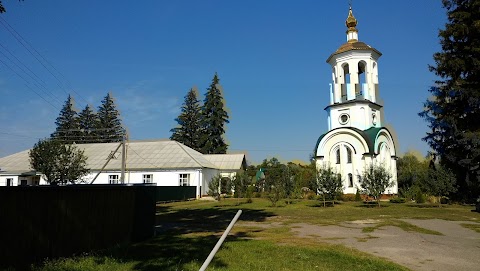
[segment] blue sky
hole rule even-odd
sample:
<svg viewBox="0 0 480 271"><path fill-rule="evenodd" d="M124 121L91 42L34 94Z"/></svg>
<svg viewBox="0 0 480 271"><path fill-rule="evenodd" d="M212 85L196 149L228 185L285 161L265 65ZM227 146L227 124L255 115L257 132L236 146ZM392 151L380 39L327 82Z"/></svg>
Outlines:
<svg viewBox="0 0 480 271"><path fill-rule="evenodd" d="M218 72L230 116L226 137L232 151L247 151L250 162L256 163L273 156L285 161L297 159L307 160L314 148L318 137L327 130L327 116L324 110L329 101L330 66L324 61L346 40L344 23L348 13L348 1L281 0L129 1L60 1L2 0L7 10L0 18L0 157L30 148L41 138L48 137L55 128L54 122L68 94L72 94L80 111L88 103L96 108L109 91L114 96L131 139L169 138L187 91L193 86L197 86L203 99L214 73ZM444 27L446 16L439 0L410 0L396 1L374 0L357 0L352 2L354 14L358 21L359 39L384 53L379 62L380 97L384 100L386 122L394 127L398 136L399 155L412 148L426 154L428 147L421 139L427 131L427 124L416 115L429 95L427 91L436 78L427 68L433 63L432 54L440 50L437 30ZM27 42L24 47L15 37L18 32Z"/></svg>

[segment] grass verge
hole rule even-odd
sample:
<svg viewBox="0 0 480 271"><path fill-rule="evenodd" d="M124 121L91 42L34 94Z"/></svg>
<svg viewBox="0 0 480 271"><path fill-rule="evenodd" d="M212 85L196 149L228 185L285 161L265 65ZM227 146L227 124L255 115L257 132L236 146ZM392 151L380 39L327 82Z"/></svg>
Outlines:
<svg viewBox="0 0 480 271"><path fill-rule="evenodd" d="M253 199L252 203L232 199L216 202L192 201L157 205L157 236L145 242L98 252L88 255L57 260L49 260L43 265L34 267L34 271L87 270L198 270L238 209L243 209L240 224L236 225L212 263L208 270L365 270L408 270L402 267L375 256L342 246L320 243L312 238L301 238L294 235L291 230L292 224L299 222L320 225L334 225L350 221L372 219L380 223L364 228L364 232L371 232L385 226L395 226L404 230L438 235L442 233L421 228L400 220L404 218L457 220L462 221L478 221L478 214L471 212L469 208L461 206L447 206L443 208L417 208L403 204L382 203L383 208L364 208L361 204L353 202L337 204L331 208L317 207L319 202L306 200L273 207L265 199ZM366 243L371 236L358 241ZM480 228L468 225L477 232Z"/></svg>

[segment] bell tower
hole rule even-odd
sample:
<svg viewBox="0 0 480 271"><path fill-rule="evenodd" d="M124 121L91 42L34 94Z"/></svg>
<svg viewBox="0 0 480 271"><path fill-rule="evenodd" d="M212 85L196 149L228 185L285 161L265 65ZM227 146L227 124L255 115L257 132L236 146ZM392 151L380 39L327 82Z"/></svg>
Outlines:
<svg viewBox="0 0 480 271"><path fill-rule="evenodd" d="M378 61L381 55L379 51L365 43L360 41L357 28L358 23L350 6L345 24L347 28L346 33L347 41L329 56L326 62L330 65L332 77L330 85L330 100L325 109L328 116L328 131L320 135L317 141L315 149L315 161L317 170L326 166L331 168L342 177L343 193L348 194L355 194L361 185L361 177L364 171L371 165L379 165L391 174L394 185L386 189L383 194L392 195L397 194L396 147L391 131L393 127L385 127L383 104L379 98Z"/></svg>
<svg viewBox="0 0 480 271"><path fill-rule="evenodd" d="M363 42L359 41L357 27L358 21L354 16L351 6L345 23L347 28L346 35L348 40L342 45L327 59L327 63L331 65L332 69L332 82L330 85L330 103L325 109L328 115L328 126L329 130L341 127L351 127L365 130L374 127L381 127L383 122L383 106L379 100L378 89L378 60L381 55L379 51Z"/></svg>

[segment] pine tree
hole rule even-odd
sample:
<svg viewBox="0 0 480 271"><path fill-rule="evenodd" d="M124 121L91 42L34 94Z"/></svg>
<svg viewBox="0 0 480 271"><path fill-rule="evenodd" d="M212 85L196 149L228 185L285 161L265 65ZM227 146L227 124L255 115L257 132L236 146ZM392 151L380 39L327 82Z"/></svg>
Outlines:
<svg viewBox="0 0 480 271"><path fill-rule="evenodd" d="M121 123L120 114L116 108L113 98L109 92L103 99L101 104L98 109L98 133L99 141L105 143L114 142L118 142L122 141L125 136L125 130Z"/></svg>
<svg viewBox="0 0 480 271"><path fill-rule="evenodd" d="M97 129L99 126L99 122L97 114L93 111L88 104L78 115L79 132L80 140L82 140L76 143L94 143L99 141L97 135L98 137Z"/></svg>
<svg viewBox="0 0 480 271"><path fill-rule="evenodd" d="M184 105L183 103L181 113L175 120L177 121L178 125L176 128L171 129L172 134L170 138L171 139L179 142L198 151L201 151L200 141L201 119L201 109L198 98L198 90L196 87L192 87L185 97Z"/></svg>
<svg viewBox="0 0 480 271"><path fill-rule="evenodd" d="M51 137L57 140L61 141L65 143L71 143L75 142L78 138L77 139L78 133L78 124L77 113L74 107L74 102L73 98L69 95L56 120L55 125L56 123L56 128L55 132L51 134Z"/></svg>
<svg viewBox="0 0 480 271"><path fill-rule="evenodd" d="M443 6L447 10L448 20L444 30L440 30L439 34L442 51L434 54L435 66L429 66L430 70L440 77L435 86L431 87L429 91L434 97L425 102L423 111L419 115L427 121L431 130L424 139L430 146L436 156L440 158L441 162L456 173L459 186L458 194L471 200L479 195L480 191L480 0L443 0Z"/></svg>
<svg viewBox="0 0 480 271"><path fill-rule="evenodd" d="M205 96L204 104L202 108L202 134L201 139L202 153L207 154L222 154L226 153L228 147L223 136L225 132L225 123L229 123L228 119L229 117L225 109L224 100L222 95L222 91L217 73L216 72Z"/></svg>

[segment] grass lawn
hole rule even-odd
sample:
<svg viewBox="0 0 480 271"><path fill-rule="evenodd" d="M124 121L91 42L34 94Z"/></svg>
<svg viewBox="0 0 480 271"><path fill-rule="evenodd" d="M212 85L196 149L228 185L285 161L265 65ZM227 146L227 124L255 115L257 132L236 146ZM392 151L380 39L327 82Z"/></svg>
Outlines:
<svg viewBox="0 0 480 271"><path fill-rule="evenodd" d="M239 208L243 210L238 223L233 229L207 270L388 270L408 270L403 267L372 255L342 246L323 243L311 239L296 237L291 230L291 223L304 223L324 225L332 225L347 221L370 219L380 221L376 226L364 228L366 232L374 231L383 226L395 226L407 231L414 231L430 234L441 234L436 232L414 226L398 219L405 218L458 220L479 223L480 218L478 213L471 212L471 207L451 205L439 208L438 206L383 203L382 208L371 207L360 203L350 202L324 208L318 201L300 200L292 204L282 204L278 207L271 207L270 202L263 199L253 199L253 203L245 203L245 200L229 199L220 202L194 201L157 205L157 236L148 241L125 247L120 247L87 255L65 259L48 261L44 266L36 266L36 270L198 270ZM469 225L477 230L479 227Z"/></svg>

